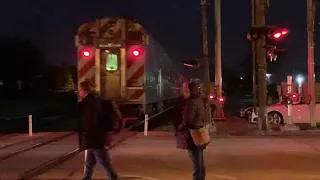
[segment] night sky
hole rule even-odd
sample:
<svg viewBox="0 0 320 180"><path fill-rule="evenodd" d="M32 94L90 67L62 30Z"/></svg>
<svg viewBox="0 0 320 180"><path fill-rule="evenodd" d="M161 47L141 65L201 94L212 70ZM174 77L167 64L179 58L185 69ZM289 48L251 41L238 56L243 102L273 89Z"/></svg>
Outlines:
<svg viewBox="0 0 320 180"><path fill-rule="evenodd" d="M32 39L45 49L47 60L52 64L76 64L76 51L74 45L74 36L77 29L81 24L106 16L126 15L134 17L139 22L164 46L170 56L177 62L190 58L201 55L201 23L200 0L104 0L57 0L53 1L33 0L12 0L3 2L0 7L1 35L6 36ZM307 66L306 41L306 0L271 0L271 6L268 12L268 23L271 25L278 25L289 28L290 33L285 42L288 51L285 57L281 61L270 65L270 71L277 73L283 74L294 71L305 71ZM246 38L246 34L251 24L251 0L222 0L222 62L224 67L237 68L240 63L245 59L250 47ZM214 33L213 1L211 0L208 11L209 35L209 49L212 57ZM316 32L315 42L319 37ZM316 31L319 25L316 25Z"/></svg>

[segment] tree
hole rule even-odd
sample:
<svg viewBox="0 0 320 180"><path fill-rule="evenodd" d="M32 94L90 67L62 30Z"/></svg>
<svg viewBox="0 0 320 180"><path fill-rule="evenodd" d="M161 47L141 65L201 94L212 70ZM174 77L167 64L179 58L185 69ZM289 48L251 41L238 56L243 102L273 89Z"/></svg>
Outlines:
<svg viewBox="0 0 320 180"><path fill-rule="evenodd" d="M75 90L75 84L72 77L71 73L69 71L65 71L65 77L64 81L65 80L62 90L66 92L73 91Z"/></svg>
<svg viewBox="0 0 320 180"><path fill-rule="evenodd" d="M45 59L43 53L39 51L36 47L31 41L21 40L9 38L0 39L1 66L0 67L0 80L3 80L5 86L8 84L16 84L17 81L21 81L23 87L32 87L36 88L34 84L38 77L43 73L43 69L45 65ZM10 86L8 90L11 90Z"/></svg>
<svg viewBox="0 0 320 180"><path fill-rule="evenodd" d="M55 89L59 91L66 92L75 90L75 85L71 72L67 69L69 68L61 67L60 68L56 68L55 71L56 87Z"/></svg>

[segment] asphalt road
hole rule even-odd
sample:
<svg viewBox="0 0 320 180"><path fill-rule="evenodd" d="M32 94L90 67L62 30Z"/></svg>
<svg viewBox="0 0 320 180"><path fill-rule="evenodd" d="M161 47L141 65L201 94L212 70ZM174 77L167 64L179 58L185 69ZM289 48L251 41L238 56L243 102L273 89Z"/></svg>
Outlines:
<svg viewBox="0 0 320 180"><path fill-rule="evenodd" d="M210 180L320 180L320 175L319 169L320 165L320 139L315 137L281 137L237 138L233 137L229 138L215 138L205 152L205 158L207 169L207 179ZM112 150L111 153L114 167L119 172L123 179L131 179L140 180L144 179L165 180L184 180L191 179L192 170L191 165L186 152L175 148L175 141L170 133L156 132L151 132L147 137L140 135L134 137ZM84 154L82 153L68 161L40 176L36 179L81 179L83 172L83 166ZM105 174L99 165L94 174L95 179L105 179Z"/></svg>

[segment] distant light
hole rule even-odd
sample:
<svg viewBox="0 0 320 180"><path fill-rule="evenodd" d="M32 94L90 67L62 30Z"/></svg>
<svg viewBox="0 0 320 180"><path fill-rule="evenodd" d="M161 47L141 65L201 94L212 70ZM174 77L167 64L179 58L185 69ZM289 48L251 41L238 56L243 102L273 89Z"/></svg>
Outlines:
<svg viewBox="0 0 320 180"><path fill-rule="evenodd" d="M240 77L240 80L243 80L243 77Z"/></svg>
<svg viewBox="0 0 320 180"><path fill-rule="evenodd" d="M224 102L224 98L220 97L222 98L219 98L220 103L221 102Z"/></svg>
<svg viewBox="0 0 320 180"><path fill-rule="evenodd" d="M293 94L292 97L295 98L298 96L295 94Z"/></svg>
<svg viewBox="0 0 320 180"><path fill-rule="evenodd" d="M273 75L268 73L267 73L266 76L268 78L269 78Z"/></svg>
<svg viewBox="0 0 320 180"><path fill-rule="evenodd" d="M212 95L210 95L209 98L211 100L215 97Z"/></svg>

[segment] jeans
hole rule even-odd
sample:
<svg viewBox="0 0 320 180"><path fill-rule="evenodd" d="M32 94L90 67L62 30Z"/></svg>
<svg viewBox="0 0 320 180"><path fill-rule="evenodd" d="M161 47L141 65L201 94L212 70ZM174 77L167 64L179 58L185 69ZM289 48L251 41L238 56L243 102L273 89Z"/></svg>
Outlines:
<svg viewBox="0 0 320 180"><path fill-rule="evenodd" d="M103 167L106 172L106 173L109 178L109 180L116 180L118 179L118 175L116 173L113 169L110 162L108 150L101 148L103 149L87 149L87 155L85 163L85 178L84 176L83 180L90 180L92 179L93 169L97 162L98 161Z"/></svg>
<svg viewBox="0 0 320 180"><path fill-rule="evenodd" d="M205 167L203 153L203 149L201 148L194 148L196 149L192 149L188 150L189 156L192 162L193 168L193 180L205 180Z"/></svg>

